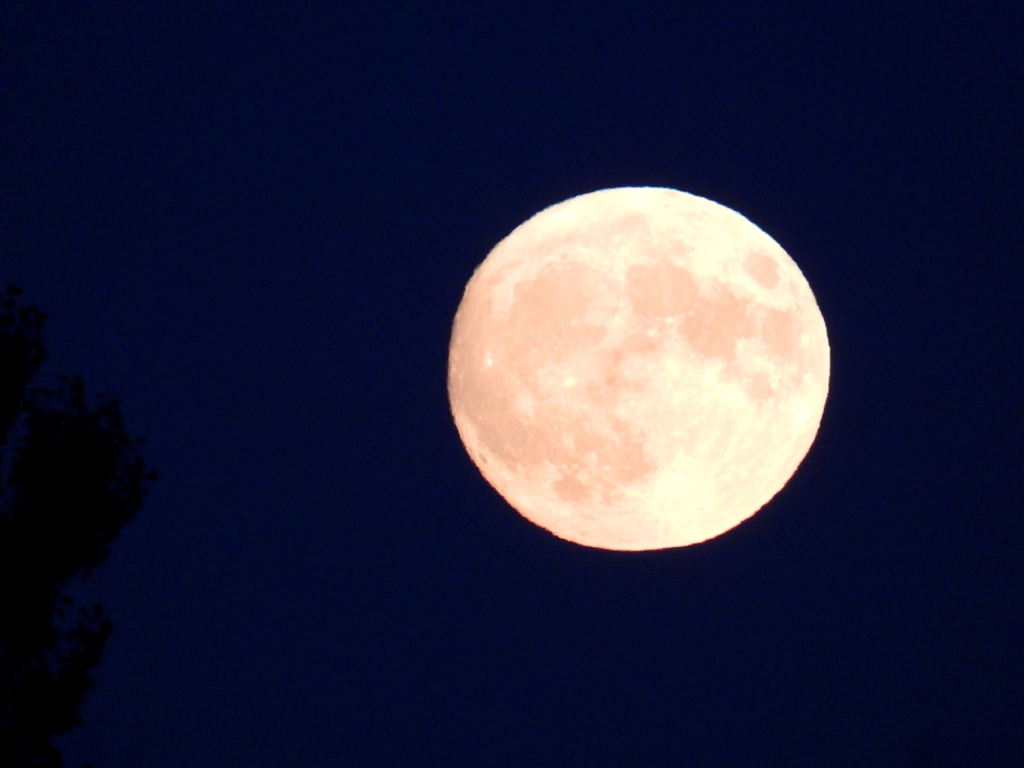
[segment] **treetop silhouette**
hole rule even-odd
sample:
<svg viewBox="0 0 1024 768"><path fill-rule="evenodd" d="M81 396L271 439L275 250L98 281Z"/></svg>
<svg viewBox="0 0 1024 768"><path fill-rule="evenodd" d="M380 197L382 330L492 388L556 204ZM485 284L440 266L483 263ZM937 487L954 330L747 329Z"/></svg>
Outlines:
<svg viewBox="0 0 1024 768"><path fill-rule="evenodd" d="M29 386L46 356L42 333L47 315L36 307L19 304L20 289L8 285L0 305L0 767L61 768L64 762L51 740L81 724L80 707L93 687L92 674L113 627L99 605L78 607L68 590L77 579L85 579L108 557L112 541L141 508L149 485L156 477L139 454L140 440L131 437L124 427L118 398L101 396L90 406L80 377L61 375L55 387Z"/></svg>

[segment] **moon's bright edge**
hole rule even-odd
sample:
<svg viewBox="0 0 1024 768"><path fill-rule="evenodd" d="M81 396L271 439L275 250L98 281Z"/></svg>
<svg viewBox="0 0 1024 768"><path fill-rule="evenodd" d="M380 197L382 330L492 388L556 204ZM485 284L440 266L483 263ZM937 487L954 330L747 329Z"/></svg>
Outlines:
<svg viewBox="0 0 1024 768"><path fill-rule="evenodd" d="M795 263L775 241L740 214L714 202L676 190L660 188L618 188L582 195L543 210L516 229L496 246L471 277L454 319L447 384L454 421L470 456L490 484L525 517L562 538L588 546L619 550L645 550L688 545L715 537L753 515L785 485L809 450L819 427L828 390L830 356L825 324L809 285Z"/></svg>

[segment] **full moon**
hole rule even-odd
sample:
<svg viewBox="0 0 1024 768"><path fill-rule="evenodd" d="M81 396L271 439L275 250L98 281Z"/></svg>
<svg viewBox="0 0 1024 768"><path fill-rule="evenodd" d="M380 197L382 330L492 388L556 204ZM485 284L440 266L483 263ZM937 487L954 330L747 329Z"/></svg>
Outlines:
<svg viewBox="0 0 1024 768"><path fill-rule="evenodd" d="M448 390L453 418L466 450L487 481L524 517L564 539L586 546L615 550L649 550L690 545L721 535L757 512L789 481L816 437L828 391L830 356L825 324L808 283L794 261L772 238L737 212L709 200L670 188L612 188L575 197L537 213L500 242L472 274L455 317L449 353Z"/></svg>

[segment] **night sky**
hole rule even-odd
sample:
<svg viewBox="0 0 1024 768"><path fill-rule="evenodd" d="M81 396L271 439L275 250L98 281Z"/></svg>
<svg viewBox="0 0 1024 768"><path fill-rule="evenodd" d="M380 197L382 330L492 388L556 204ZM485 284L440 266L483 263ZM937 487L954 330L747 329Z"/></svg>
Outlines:
<svg viewBox="0 0 1024 768"><path fill-rule="evenodd" d="M985 766L1024 766L1024 444L1019 368L1024 335L1024 10L1019 3L777 3L711 2L311 3L11 2L0 7L0 283L16 282L50 317L42 382L80 372L93 392L118 392L127 424L160 476L143 511L114 544L112 557L83 589L102 603L115 625L79 730L59 741L69 765L108 768L216 766ZM445 382L451 322L472 269L516 226L548 205L599 188L646 185L679 188L737 209L780 242L808 278L828 327L832 358L830 393L817 441L788 486L755 517L705 545L644 553L617 553L570 545L524 520L483 479L463 449L449 412Z"/></svg>

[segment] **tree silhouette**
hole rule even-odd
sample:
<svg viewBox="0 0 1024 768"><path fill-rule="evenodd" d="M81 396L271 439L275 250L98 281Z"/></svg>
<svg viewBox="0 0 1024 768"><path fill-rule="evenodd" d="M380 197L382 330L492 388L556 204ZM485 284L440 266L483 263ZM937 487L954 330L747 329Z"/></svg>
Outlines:
<svg viewBox="0 0 1024 768"><path fill-rule="evenodd" d="M68 590L78 579L85 579L108 557L111 544L125 524L140 511L148 486L157 477L138 454L140 442L126 434L117 398L99 397L90 408L81 378L62 376L54 388L28 386L45 357L42 333L46 315L37 308L19 305L20 289L8 285L0 304L0 765L4 768L51 768L65 765L52 740L81 724L80 708L93 686L91 672L100 659L112 626L99 605L78 608Z"/></svg>

